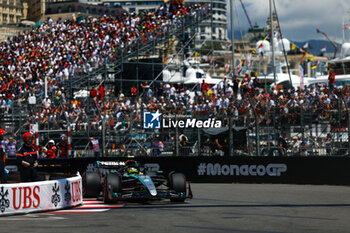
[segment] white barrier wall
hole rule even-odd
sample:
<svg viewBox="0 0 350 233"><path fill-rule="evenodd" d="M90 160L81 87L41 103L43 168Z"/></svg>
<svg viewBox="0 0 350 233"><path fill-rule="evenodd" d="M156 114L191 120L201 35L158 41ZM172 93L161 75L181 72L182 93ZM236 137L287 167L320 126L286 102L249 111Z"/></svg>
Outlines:
<svg viewBox="0 0 350 233"><path fill-rule="evenodd" d="M4 215L35 212L53 210L76 206L82 204L82 179L79 174L76 176L71 178L56 180L23 183L7 184L0 184L0 216Z"/></svg>

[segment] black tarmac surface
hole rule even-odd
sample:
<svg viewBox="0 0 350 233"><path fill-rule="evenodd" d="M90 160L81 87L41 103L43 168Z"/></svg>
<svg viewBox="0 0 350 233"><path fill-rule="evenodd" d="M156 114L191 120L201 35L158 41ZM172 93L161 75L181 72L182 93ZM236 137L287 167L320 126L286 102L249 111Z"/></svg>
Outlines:
<svg viewBox="0 0 350 233"><path fill-rule="evenodd" d="M268 184L192 184L194 199L189 200L182 204L174 204L166 201L143 204L135 203L126 203L124 207L97 213L40 213L17 216L0 217L1 228L0 233L34 232L39 233L72 232L76 233L99 232L119 232L123 233L134 232L184 232L188 233L217 232L242 232L246 233L285 232L322 232L326 233L343 232L350 232L350 187L338 186L290 185Z"/></svg>

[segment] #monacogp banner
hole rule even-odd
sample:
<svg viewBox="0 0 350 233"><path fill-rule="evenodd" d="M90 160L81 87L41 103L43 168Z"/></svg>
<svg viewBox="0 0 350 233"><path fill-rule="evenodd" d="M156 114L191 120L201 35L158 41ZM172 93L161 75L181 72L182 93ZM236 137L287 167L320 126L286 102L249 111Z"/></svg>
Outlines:
<svg viewBox="0 0 350 233"><path fill-rule="evenodd" d="M77 176L70 178L55 180L23 183L5 184L0 184L0 216L9 214L26 213L53 210L76 206L82 204L82 177L78 174Z"/></svg>

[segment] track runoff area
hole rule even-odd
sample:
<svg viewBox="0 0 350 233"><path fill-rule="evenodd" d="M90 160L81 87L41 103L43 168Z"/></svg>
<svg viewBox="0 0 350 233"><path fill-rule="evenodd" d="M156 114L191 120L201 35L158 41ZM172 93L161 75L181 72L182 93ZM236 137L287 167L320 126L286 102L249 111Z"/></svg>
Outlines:
<svg viewBox="0 0 350 233"><path fill-rule="evenodd" d="M350 212L350 187L344 186L267 184L202 184L192 183L192 189L194 198L186 200L185 203L172 203L168 200L143 203L123 203L105 204L101 201L94 199L84 199L84 205L71 209L17 216L9 216L1 218L3 227L1 232L30 232L47 233L50 228L54 232L128 232L217 232L255 232L259 233L268 232L349 232L350 226L349 218Z"/></svg>

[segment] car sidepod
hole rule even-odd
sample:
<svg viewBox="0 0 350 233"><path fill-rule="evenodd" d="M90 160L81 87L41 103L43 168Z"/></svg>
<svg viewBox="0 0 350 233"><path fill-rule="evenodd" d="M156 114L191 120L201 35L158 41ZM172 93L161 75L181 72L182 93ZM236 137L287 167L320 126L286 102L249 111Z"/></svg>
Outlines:
<svg viewBox="0 0 350 233"><path fill-rule="evenodd" d="M128 175L125 177L129 178L133 178L142 184L145 190L147 190L147 192L150 196L148 197L150 198L154 197L153 198L157 197L158 192L157 191L156 187L153 182L151 177L147 175ZM148 194L144 193L144 197L147 197L147 195Z"/></svg>

